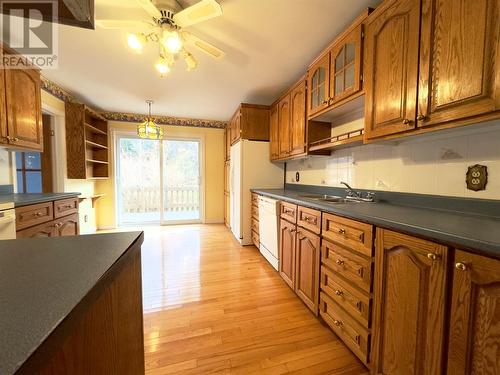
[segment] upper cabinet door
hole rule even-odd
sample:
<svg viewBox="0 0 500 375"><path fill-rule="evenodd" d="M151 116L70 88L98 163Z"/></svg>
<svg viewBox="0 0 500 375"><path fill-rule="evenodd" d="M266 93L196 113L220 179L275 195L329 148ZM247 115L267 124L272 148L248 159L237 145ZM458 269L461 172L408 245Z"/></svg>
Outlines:
<svg viewBox="0 0 500 375"><path fill-rule="evenodd" d="M394 0L382 3L368 19L366 27L365 93L365 129L367 138L375 138L415 129L417 94L418 66L420 15L420 0Z"/></svg>
<svg viewBox="0 0 500 375"><path fill-rule="evenodd" d="M38 70L32 69L9 69L5 71L6 93L6 101L9 143L13 146L42 151L43 149L43 135L41 105L41 93L40 74Z"/></svg>
<svg viewBox="0 0 500 375"><path fill-rule="evenodd" d="M280 158L284 158L290 156L290 140L291 116L290 93L280 100L278 105L279 111L279 152Z"/></svg>
<svg viewBox="0 0 500 375"><path fill-rule="evenodd" d="M291 129L290 133L291 151L292 156L303 154L306 150L306 85L305 81L303 81L294 88L291 93Z"/></svg>
<svg viewBox="0 0 500 375"><path fill-rule="evenodd" d="M500 374L500 365L498 349L498 344L500 337L500 261L461 251L456 251L455 258L455 265L453 276L448 353L448 375L461 375Z"/></svg>
<svg viewBox="0 0 500 375"><path fill-rule="evenodd" d="M329 79L330 65L330 54L327 54L314 64L308 71L308 110L307 112L309 117L329 106L329 85L330 77Z"/></svg>
<svg viewBox="0 0 500 375"><path fill-rule="evenodd" d="M330 85L330 95L329 104L334 104L361 90L362 86L361 82L362 38L362 25L360 25L353 30L331 50Z"/></svg>
<svg viewBox="0 0 500 375"><path fill-rule="evenodd" d="M270 109L270 157L272 161L280 158L279 150L279 120L278 105L273 105Z"/></svg>
<svg viewBox="0 0 500 375"><path fill-rule="evenodd" d="M500 109L500 6L499 0L425 0L423 3L420 65L418 126L426 126L485 115Z"/></svg>
<svg viewBox="0 0 500 375"><path fill-rule="evenodd" d="M6 111L6 104L5 91L3 87L5 87L5 70L1 69L0 70L0 126L0 144L8 144L7 137L8 135Z"/></svg>
<svg viewBox="0 0 500 375"><path fill-rule="evenodd" d="M374 297L375 319L373 326L375 333L375 374L433 375L442 373L444 324L446 303L447 247L423 240L383 229L377 229L377 241L375 267L376 276Z"/></svg>

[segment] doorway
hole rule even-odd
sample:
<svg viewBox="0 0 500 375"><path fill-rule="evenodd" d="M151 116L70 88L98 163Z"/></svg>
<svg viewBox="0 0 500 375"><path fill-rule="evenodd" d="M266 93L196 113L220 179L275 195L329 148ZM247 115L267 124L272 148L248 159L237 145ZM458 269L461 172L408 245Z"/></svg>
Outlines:
<svg viewBox="0 0 500 375"><path fill-rule="evenodd" d="M116 175L117 186L116 191L118 225L162 224L199 223L203 221L202 166L202 150L203 144L201 139L182 138L168 138L161 141L143 139L130 135L125 134L116 136L116 158L117 162Z"/></svg>

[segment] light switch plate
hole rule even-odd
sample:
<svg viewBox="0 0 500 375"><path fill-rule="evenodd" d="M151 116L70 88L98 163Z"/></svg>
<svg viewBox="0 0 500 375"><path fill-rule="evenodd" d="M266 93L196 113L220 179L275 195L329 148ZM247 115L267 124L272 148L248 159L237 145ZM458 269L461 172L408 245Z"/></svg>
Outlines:
<svg viewBox="0 0 500 375"><path fill-rule="evenodd" d="M475 164L477 165L469 166L467 171L466 176L467 189L474 191L478 191L485 190L488 178L487 167L483 165Z"/></svg>

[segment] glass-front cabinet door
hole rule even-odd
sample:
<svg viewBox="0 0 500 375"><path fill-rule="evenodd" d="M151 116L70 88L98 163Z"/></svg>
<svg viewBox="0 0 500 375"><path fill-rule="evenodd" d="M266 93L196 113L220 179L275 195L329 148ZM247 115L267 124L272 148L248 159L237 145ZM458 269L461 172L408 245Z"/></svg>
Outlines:
<svg viewBox="0 0 500 375"><path fill-rule="evenodd" d="M330 76L331 80L330 84L329 103L331 105L340 101L361 90L361 54L362 32L362 27L360 24L342 40L333 47L331 51L331 57Z"/></svg>
<svg viewBox="0 0 500 375"><path fill-rule="evenodd" d="M315 64L311 66L308 72L308 115L309 117L329 106L328 105L329 99L329 94L330 54L327 54L315 63Z"/></svg>

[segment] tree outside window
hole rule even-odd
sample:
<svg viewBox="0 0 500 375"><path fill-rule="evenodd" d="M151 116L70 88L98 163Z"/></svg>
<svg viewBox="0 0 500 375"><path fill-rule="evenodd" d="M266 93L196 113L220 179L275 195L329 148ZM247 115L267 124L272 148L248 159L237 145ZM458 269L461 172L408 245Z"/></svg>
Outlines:
<svg viewBox="0 0 500 375"><path fill-rule="evenodd" d="M36 152L16 152L16 167L17 177L18 193L42 193L42 181L41 158L41 154Z"/></svg>

